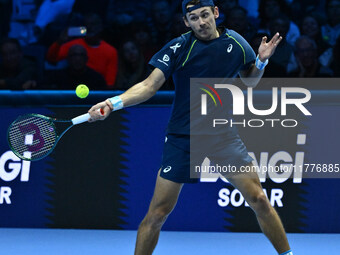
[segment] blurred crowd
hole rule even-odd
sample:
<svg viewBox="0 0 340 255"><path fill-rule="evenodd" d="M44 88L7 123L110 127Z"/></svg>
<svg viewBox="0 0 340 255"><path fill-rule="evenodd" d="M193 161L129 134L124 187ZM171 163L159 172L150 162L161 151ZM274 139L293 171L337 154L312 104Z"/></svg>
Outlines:
<svg viewBox="0 0 340 255"><path fill-rule="evenodd" d="M80 83L86 84L91 90L125 90L147 77L150 72L148 60L169 41L190 30L184 25L181 10L181 0L132 0L128 1L104 0L0 0L0 89L20 90L33 89L74 89ZM256 52L263 36L271 38L276 31L283 35L283 40L270 60L265 72L265 77L340 77L340 0L215 0L215 4L219 7L220 16L217 21L218 26L224 26L239 33L246 39ZM161 88L165 90L173 90L173 84L171 79Z"/></svg>

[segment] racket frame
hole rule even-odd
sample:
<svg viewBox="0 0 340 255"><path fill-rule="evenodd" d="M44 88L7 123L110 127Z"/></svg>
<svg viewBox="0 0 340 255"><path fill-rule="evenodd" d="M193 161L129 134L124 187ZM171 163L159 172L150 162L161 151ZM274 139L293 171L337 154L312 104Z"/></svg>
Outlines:
<svg viewBox="0 0 340 255"><path fill-rule="evenodd" d="M7 131L7 141L10 148L13 153L18 157L23 160L30 161L36 161L41 159L47 156L52 153L61 137L73 126L77 124L73 124L72 120L65 120L53 118L42 115L40 114L32 113L30 114L26 114L18 116L10 125ZM33 158L27 158L22 155L15 150L11 144L9 136L9 131L18 119L23 117L24 116L28 118L31 117L36 117L41 118L49 122L51 125L54 131L55 136L55 140L54 144L49 150L46 154L44 154L40 157L32 159ZM71 125L66 128L60 135L58 135L57 130L55 123L70 123Z"/></svg>

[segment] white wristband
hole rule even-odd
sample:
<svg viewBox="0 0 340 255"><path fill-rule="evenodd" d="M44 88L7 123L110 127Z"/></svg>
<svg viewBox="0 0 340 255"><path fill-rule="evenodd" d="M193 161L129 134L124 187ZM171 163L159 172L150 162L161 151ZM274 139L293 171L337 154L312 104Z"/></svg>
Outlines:
<svg viewBox="0 0 340 255"><path fill-rule="evenodd" d="M124 107L123 102L119 96L114 96L116 97L109 98L109 100L111 103L113 107L113 111L116 111L122 109Z"/></svg>
<svg viewBox="0 0 340 255"><path fill-rule="evenodd" d="M255 63L256 67L260 70L263 70L268 63L269 62L268 58L265 62L263 62L259 59L259 55L257 55Z"/></svg>

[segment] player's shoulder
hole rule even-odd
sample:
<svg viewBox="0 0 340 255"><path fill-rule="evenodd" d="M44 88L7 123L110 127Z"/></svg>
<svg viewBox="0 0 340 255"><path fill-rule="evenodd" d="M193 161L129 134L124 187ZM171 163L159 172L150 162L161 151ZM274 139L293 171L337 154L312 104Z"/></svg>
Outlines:
<svg viewBox="0 0 340 255"><path fill-rule="evenodd" d="M184 50L190 43L190 42L192 35L192 31L190 31L177 37L171 40L167 45L169 47L176 52L176 51L180 52Z"/></svg>
<svg viewBox="0 0 340 255"><path fill-rule="evenodd" d="M241 38L243 38L240 34L235 31L231 29L227 29L226 27L225 32L225 34L230 37L231 36L238 39Z"/></svg>
<svg viewBox="0 0 340 255"><path fill-rule="evenodd" d="M227 36L233 39L242 44L245 44L243 43L247 42L245 38L241 35L235 31L230 29L225 29L225 32L226 36Z"/></svg>

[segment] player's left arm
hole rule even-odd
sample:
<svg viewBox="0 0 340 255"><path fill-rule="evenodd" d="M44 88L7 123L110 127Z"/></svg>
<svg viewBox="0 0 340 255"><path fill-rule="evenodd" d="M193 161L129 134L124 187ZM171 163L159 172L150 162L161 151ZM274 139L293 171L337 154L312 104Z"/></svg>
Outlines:
<svg viewBox="0 0 340 255"><path fill-rule="evenodd" d="M267 42L267 37L265 36L263 37L260 45L258 51L258 55L255 63L251 65L249 69L243 70L239 72L239 74L242 80L245 84L246 85L250 87L255 87L258 83L262 76L264 72L264 68L265 64L274 53L276 48L280 42L281 42L282 38L279 34L277 32L269 42Z"/></svg>

